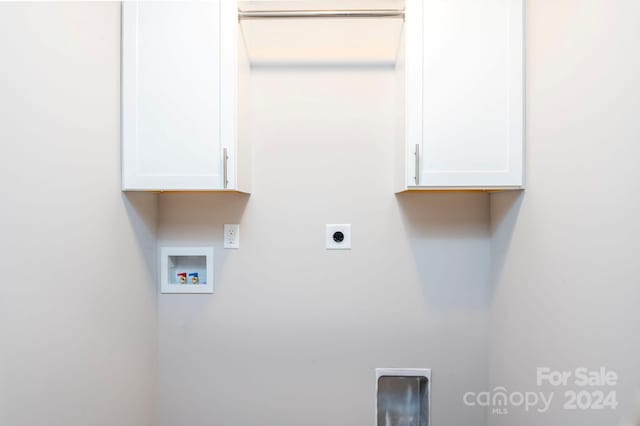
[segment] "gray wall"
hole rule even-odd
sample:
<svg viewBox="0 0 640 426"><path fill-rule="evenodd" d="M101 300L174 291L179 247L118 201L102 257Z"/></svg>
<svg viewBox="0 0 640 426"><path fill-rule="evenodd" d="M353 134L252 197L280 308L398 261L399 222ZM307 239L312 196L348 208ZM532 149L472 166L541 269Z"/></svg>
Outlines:
<svg viewBox="0 0 640 426"><path fill-rule="evenodd" d="M99 425L139 426L155 424L156 372L155 214L156 195L123 197L120 191L119 154L119 30L120 8L118 3L1 3L0 8L0 138L1 150L0 183L3 204L0 210L0 268L2 275L0 302L0 424L8 426L76 426Z"/></svg>
<svg viewBox="0 0 640 426"><path fill-rule="evenodd" d="M635 0L540 0L527 2L527 190L522 197L506 194L492 195L493 257L496 277L491 334L491 385L507 387L511 391L556 391L556 400L550 413L544 415L513 410L508 416L490 416L490 425L637 425L639 420L625 419L632 410L630 402L640 381L640 309L640 263L637 258L640 248L640 122L638 115L640 108L640 57L637 53L640 36L640 3ZM546 367L570 371L578 367L596 368L603 366L616 371L621 378L616 389L621 405L618 411L568 411L561 409L565 390L578 388L537 388L536 367Z"/></svg>
<svg viewBox="0 0 640 426"><path fill-rule="evenodd" d="M253 194L249 197L225 194L161 194L159 205L159 244L214 244L216 289L213 295L159 295L160 365L160 424L165 426L228 425L374 425L374 367L433 367L433 422L439 426L485 425L484 410L462 406L463 392L485 389L487 381L487 336L490 289L489 197L485 194L393 194L393 157L395 76L392 69L364 70L337 67L333 69L255 69L251 76L254 143ZM325 251L324 226L328 223L351 223L353 227L353 251ZM223 223L241 223L241 249L222 250Z"/></svg>

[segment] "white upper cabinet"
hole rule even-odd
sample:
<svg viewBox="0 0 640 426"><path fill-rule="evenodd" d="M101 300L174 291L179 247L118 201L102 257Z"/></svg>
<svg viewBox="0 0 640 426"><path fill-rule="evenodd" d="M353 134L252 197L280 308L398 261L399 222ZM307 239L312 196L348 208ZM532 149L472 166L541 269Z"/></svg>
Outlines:
<svg viewBox="0 0 640 426"><path fill-rule="evenodd" d="M516 189L523 188L524 118L523 67L523 0L407 0L404 50L399 53L398 71L404 79L404 110L402 127L404 131L398 157L398 190L443 189Z"/></svg>
<svg viewBox="0 0 640 426"><path fill-rule="evenodd" d="M213 1L124 2L122 8L122 190L246 190L247 182L242 177L244 162L239 157L241 150L237 129L238 117L238 27L236 2L228 0Z"/></svg>

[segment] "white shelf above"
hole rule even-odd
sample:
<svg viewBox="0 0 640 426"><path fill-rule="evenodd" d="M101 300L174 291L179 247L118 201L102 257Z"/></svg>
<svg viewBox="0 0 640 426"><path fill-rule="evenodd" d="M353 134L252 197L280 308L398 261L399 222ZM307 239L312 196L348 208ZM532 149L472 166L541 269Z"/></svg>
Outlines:
<svg viewBox="0 0 640 426"><path fill-rule="evenodd" d="M291 18L287 19L255 19L243 20L241 26L250 62L253 68L291 65L296 66L357 66L390 67L394 66L398 53L404 21L400 18L372 18L362 19L328 18L300 19ZM398 10L404 8L404 1L395 0L339 1L312 0L282 1L252 1L239 1L239 9L245 11L365 10L380 9Z"/></svg>
<svg viewBox="0 0 640 426"><path fill-rule="evenodd" d="M365 10L372 9L399 9L404 8L405 0L240 0L238 3L239 9L244 11L267 10L309 10L332 9Z"/></svg>

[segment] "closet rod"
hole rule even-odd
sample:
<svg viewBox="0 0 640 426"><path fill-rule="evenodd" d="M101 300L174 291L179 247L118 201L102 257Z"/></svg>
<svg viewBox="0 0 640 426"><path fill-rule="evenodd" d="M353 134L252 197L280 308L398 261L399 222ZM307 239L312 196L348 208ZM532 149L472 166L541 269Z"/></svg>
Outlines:
<svg viewBox="0 0 640 426"><path fill-rule="evenodd" d="M277 19L300 18L404 18L405 14L405 10L395 9L370 9L366 10L293 10L271 11L264 10L248 11L239 10L238 15L240 20L251 19Z"/></svg>

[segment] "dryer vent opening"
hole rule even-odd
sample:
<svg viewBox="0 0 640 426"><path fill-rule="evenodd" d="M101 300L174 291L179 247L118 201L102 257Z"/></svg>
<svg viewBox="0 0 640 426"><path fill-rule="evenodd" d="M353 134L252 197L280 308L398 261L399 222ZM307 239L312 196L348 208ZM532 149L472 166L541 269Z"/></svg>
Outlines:
<svg viewBox="0 0 640 426"><path fill-rule="evenodd" d="M376 393L377 401L377 426L429 426L430 398L430 389L431 379L430 370L426 369L377 369L377 389Z"/></svg>

